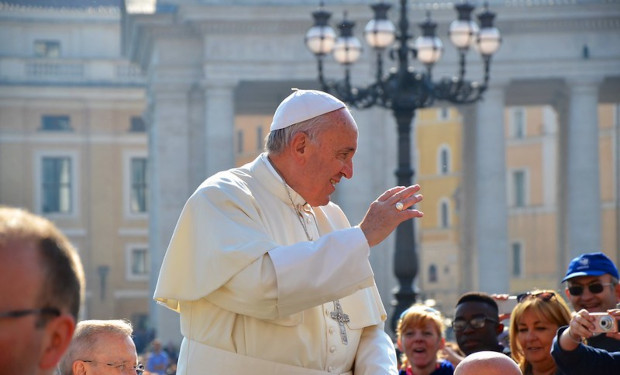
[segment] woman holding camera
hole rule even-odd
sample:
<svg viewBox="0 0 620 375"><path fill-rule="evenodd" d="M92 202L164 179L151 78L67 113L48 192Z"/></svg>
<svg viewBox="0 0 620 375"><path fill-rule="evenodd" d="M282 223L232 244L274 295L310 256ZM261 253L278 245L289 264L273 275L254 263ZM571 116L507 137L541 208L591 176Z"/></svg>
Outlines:
<svg viewBox="0 0 620 375"><path fill-rule="evenodd" d="M518 303L511 313L510 332L509 330L511 352L514 359L518 364L524 375L555 375L562 374L558 369L550 353L554 337L559 327L569 324L571 318L569 309L562 297L551 290L540 290L522 294L517 297Z"/></svg>
<svg viewBox="0 0 620 375"><path fill-rule="evenodd" d="M615 375L620 374L620 352L612 352L584 345L581 340L587 339L596 334L605 334L610 337L620 340L620 333L618 333L618 321L620 317L620 309L609 310L607 315L594 315L583 309L573 316L568 327L560 328L554 341L551 353L558 366L565 375L587 375L591 374L604 375Z"/></svg>

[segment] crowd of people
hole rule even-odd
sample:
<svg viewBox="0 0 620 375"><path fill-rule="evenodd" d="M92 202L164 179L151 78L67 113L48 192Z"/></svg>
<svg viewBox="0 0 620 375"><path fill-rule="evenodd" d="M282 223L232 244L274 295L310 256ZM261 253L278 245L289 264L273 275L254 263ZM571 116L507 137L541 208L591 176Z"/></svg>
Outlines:
<svg viewBox="0 0 620 375"><path fill-rule="evenodd" d="M459 300L455 308L452 324L457 346L453 347L445 343L442 313L424 305L415 305L404 312L399 322L397 344L402 353L400 375L424 375L467 374L463 370L457 371L461 363L485 361L492 352L510 359L519 372L488 365L489 370L478 369L474 374L575 375L602 374L620 374L620 334L617 329L620 318L620 287L617 267L603 252L583 253L571 261L564 279L566 297L576 312L572 313L562 294L554 290L531 290L516 296L517 304L509 314L500 314L497 302L507 300L505 295L491 295L479 292L465 293ZM499 342L504 329L503 320L509 320L508 331L509 347L505 347ZM474 353L480 355L469 360Z"/></svg>
<svg viewBox="0 0 620 375"><path fill-rule="evenodd" d="M151 374L210 375L251 373L255 375L451 375L545 375L620 374L620 336L618 329L620 290L618 268L603 252L585 253L572 260L562 281L565 291L531 290L516 296L516 307L501 313L497 304L511 297L470 291L460 297L453 311L444 312L416 303L400 315L395 344L383 329L387 315L378 293L369 259L372 248L387 238L399 224L424 216L415 206L422 198L419 185L391 187L373 201L359 224L352 226L340 208L329 200L338 183L353 176L353 157L357 149L358 126L344 103L329 94L312 90L296 90L277 107L264 153L249 164L210 176L189 198L180 216L162 264L154 296L157 301L180 314L182 340L178 360L167 354L159 340L153 340L146 356L138 357L132 324L124 320L77 320L84 293L84 273L77 251L51 221L20 209L0 206L0 374L49 375ZM445 313L454 316L451 325L456 342L445 342ZM501 344L505 334L509 344Z"/></svg>

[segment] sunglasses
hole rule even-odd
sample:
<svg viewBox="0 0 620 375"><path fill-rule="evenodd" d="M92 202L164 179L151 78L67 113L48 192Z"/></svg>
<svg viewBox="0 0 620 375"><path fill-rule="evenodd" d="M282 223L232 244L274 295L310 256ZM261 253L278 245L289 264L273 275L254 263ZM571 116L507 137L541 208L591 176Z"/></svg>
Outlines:
<svg viewBox="0 0 620 375"><path fill-rule="evenodd" d="M441 313L437 310L431 307L424 307L422 310L425 312L441 316ZM408 308L402 312L399 318L400 319L402 320L410 311L413 311L414 306Z"/></svg>
<svg viewBox="0 0 620 375"><path fill-rule="evenodd" d="M612 283L596 283L592 284L586 285L591 294L597 294L602 292L603 291L605 286L610 286L615 285ZM581 295L584 291L584 286L580 285L569 285L567 288L569 292L572 296L577 296Z"/></svg>
<svg viewBox="0 0 620 375"><path fill-rule="evenodd" d="M545 302L549 301L557 295L553 292L547 291L543 291L541 292L527 292L517 295L517 302L520 303L526 299L535 298L542 300Z"/></svg>

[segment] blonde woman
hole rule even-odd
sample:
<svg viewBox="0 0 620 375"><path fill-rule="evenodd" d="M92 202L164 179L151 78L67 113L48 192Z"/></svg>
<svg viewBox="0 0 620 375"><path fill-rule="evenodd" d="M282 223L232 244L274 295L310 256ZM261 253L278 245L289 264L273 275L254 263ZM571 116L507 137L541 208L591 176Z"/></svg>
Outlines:
<svg viewBox="0 0 620 375"><path fill-rule="evenodd" d="M443 318L440 312L425 305L414 305L402 313L397 329L398 346L403 355L401 360L402 364L399 375L452 375L455 369L451 363L438 357L438 352L445 347L444 328Z"/></svg>
<svg viewBox="0 0 620 375"><path fill-rule="evenodd" d="M559 327L568 325L571 319L570 310L562 297L552 290L538 290L519 295L517 299L519 303L512 311L510 326L510 345L513 358L518 364L524 375L556 375L561 374L550 353L554 337Z"/></svg>

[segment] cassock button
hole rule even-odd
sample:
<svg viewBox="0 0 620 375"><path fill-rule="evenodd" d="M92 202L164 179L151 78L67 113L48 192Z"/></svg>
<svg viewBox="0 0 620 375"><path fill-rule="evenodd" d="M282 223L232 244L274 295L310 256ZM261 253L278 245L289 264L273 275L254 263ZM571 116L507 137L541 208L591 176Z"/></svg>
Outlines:
<svg viewBox="0 0 620 375"><path fill-rule="evenodd" d="M336 347L335 346L331 346L329 349L330 353L334 353L336 351Z"/></svg>
<svg viewBox="0 0 620 375"><path fill-rule="evenodd" d="M333 372L333 367L331 366L328 367L328 372Z"/></svg>
<svg viewBox="0 0 620 375"><path fill-rule="evenodd" d="M334 333L335 329L332 327L329 328L329 333L332 334Z"/></svg>

